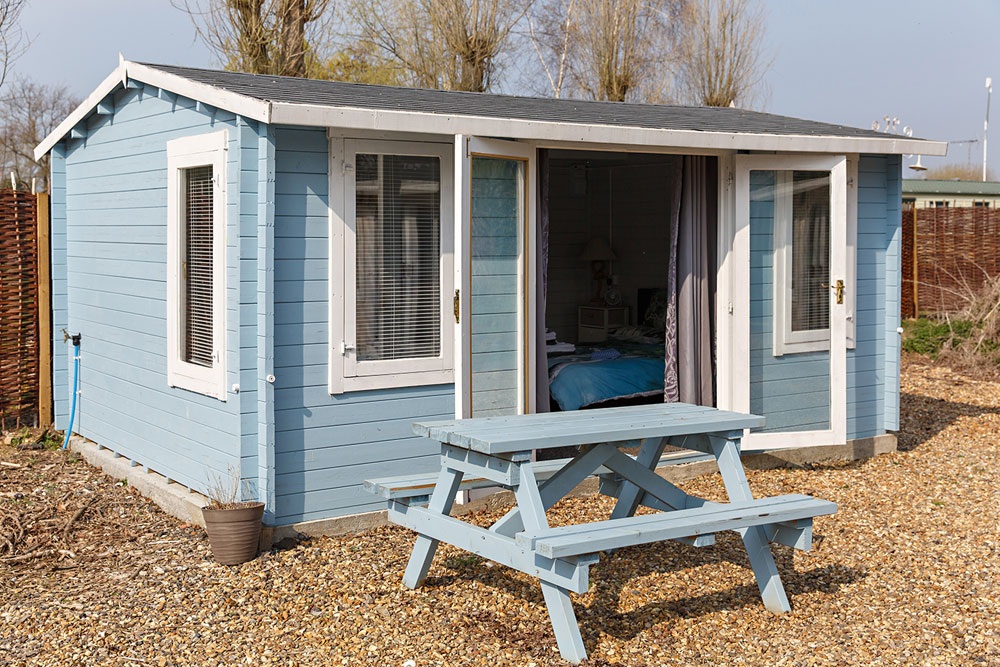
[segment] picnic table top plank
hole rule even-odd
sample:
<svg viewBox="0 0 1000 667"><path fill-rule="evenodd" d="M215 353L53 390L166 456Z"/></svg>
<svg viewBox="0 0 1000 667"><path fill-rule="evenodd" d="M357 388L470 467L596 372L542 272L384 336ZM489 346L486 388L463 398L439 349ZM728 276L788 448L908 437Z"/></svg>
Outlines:
<svg viewBox="0 0 1000 667"><path fill-rule="evenodd" d="M680 403L659 404L588 410L414 423L414 433L442 442L489 454L497 454L570 445L582 445L650 438L725 432L763 426L763 417Z"/></svg>

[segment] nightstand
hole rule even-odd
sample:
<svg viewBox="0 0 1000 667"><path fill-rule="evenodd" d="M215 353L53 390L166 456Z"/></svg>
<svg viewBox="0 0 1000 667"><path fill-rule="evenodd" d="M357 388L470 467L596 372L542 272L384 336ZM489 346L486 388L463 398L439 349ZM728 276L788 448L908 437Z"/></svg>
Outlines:
<svg viewBox="0 0 1000 667"><path fill-rule="evenodd" d="M588 343L605 342L611 329L627 325L629 321L629 307L622 306L580 305L578 309L578 343Z"/></svg>

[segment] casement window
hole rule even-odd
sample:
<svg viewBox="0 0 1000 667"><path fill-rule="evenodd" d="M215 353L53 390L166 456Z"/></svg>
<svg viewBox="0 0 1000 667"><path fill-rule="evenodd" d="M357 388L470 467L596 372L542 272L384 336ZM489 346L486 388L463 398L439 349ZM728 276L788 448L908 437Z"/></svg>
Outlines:
<svg viewBox="0 0 1000 667"><path fill-rule="evenodd" d="M830 173L817 171L777 171L776 176L774 226L774 316L773 349L776 356L829 349L830 331Z"/></svg>
<svg viewBox="0 0 1000 667"><path fill-rule="evenodd" d="M331 143L331 271L331 334L330 392L448 383L453 381L453 341L454 337L452 241L452 149L451 145L333 139Z"/></svg>
<svg viewBox="0 0 1000 667"><path fill-rule="evenodd" d="M167 295L167 372L169 385L226 400L225 377L225 183L226 130L172 140L167 143L168 180Z"/></svg>

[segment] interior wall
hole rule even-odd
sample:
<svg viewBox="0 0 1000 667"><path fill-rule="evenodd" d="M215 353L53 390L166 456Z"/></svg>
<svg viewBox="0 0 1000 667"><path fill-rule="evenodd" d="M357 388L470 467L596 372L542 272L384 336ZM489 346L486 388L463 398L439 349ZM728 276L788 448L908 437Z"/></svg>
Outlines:
<svg viewBox="0 0 1000 667"><path fill-rule="evenodd" d="M639 288L667 288L669 228L669 214L672 196L670 182L671 167L660 163L653 165L627 165L608 169L610 181L611 245L620 260L612 264L612 274L617 275L625 303L630 306L630 322L640 323L644 314L637 312L637 296Z"/></svg>
<svg viewBox="0 0 1000 667"><path fill-rule="evenodd" d="M624 305L629 305L631 323L641 321L642 314L635 312L639 288L666 288L670 197L668 162L680 157L607 154L604 160L562 158L550 161L549 230L549 266L546 311L546 326L557 333L560 340L577 343L577 309L591 300L594 294L591 263L579 257L592 237L603 236L609 241L619 260L610 264L609 271L618 277Z"/></svg>
<svg viewBox="0 0 1000 667"><path fill-rule="evenodd" d="M560 340L576 343L577 306L588 301L592 293L592 283L589 263L579 258L590 237L591 220L590 212L592 208L588 194L588 179L586 167L550 164L549 197L549 255L546 312L546 327L556 332Z"/></svg>

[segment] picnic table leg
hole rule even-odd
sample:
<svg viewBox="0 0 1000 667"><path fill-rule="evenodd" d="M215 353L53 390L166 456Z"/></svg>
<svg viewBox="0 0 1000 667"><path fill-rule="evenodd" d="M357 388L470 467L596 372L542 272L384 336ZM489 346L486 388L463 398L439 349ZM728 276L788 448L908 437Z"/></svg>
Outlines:
<svg viewBox="0 0 1000 667"><path fill-rule="evenodd" d="M608 453L598 448L592 448L578 455L569 463L546 481L539 488L539 493L544 509L549 508L565 496L590 475L607 459ZM520 509L516 506L490 527L491 531L511 537L525 529L520 514ZM526 463L521 466L522 470L531 463Z"/></svg>
<svg viewBox="0 0 1000 667"><path fill-rule="evenodd" d="M609 518L614 519L630 517L634 515L639 505L643 492L637 485L627 480L623 480L616 504ZM667 443L666 438L644 440L636 459L636 463L652 470L660 459Z"/></svg>
<svg viewBox="0 0 1000 667"><path fill-rule="evenodd" d="M423 535L418 535L409 561L403 577L403 582L407 587L414 589L422 585L426 577L439 541ZM443 466L428 505L428 510L448 515L450 512L463 477L463 473Z"/></svg>
<svg viewBox="0 0 1000 667"><path fill-rule="evenodd" d="M587 656L568 589L542 581L541 588L561 656L568 661L575 664L585 660ZM548 525L543 502L530 464L520 466L520 482L515 489L515 496L524 528L529 531L547 529Z"/></svg>
<svg viewBox="0 0 1000 667"><path fill-rule="evenodd" d="M790 606L776 567L764 526L754 526L739 530L742 537L760 592L765 608L774 613L790 612ZM730 502L747 501L753 499L740 458L737 440L710 437L709 441L718 464Z"/></svg>

